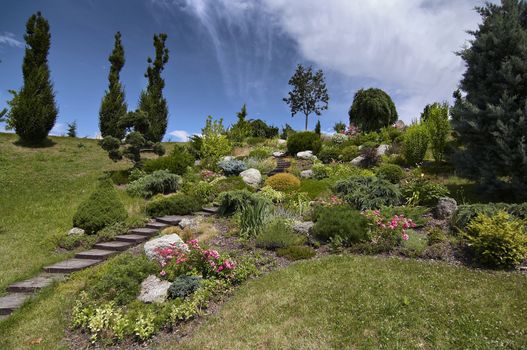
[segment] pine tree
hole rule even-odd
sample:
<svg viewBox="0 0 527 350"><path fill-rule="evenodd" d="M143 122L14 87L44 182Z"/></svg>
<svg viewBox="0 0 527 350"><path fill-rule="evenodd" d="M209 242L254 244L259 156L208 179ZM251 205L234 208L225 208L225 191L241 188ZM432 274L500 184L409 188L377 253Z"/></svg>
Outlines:
<svg viewBox="0 0 527 350"><path fill-rule="evenodd" d="M77 125L76 121L71 122L73 123L68 123L67 128L68 126L67 136L69 137L73 137L73 138L77 137L77 132L76 134L77 129Z"/></svg>
<svg viewBox="0 0 527 350"><path fill-rule="evenodd" d="M154 35L155 59L148 58L147 62L149 63L145 77L148 78L148 85L146 91L141 92L139 104L139 109L145 113L149 122L150 126L145 135L146 140L154 142L160 142L165 134L168 123L168 108L166 100L163 96L163 90L165 83L161 75L165 65L168 61L169 57L169 51L165 46L165 42L167 38L166 34Z"/></svg>
<svg viewBox="0 0 527 350"><path fill-rule="evenodd" d="M54 127L58 112L54 99L54 95L47 58L50 46L51 36L49 22L38 12L30 17L26 25L26 33L24 37L26 43L25 54L22 66L24 85L18 92L10 91L13 95L13 99L8 102L10 109L7 122L9 128L13 128L23 142L33 144L38 144L45 140L49 132Z"/></svg>
<svg viewBox="0 0 527 350"><path fill-rule="evenodd" d="M120 81L120 72L125 63L124 50L121 41L121 35L119 31L115 35L114 49L108 59L111 64L110 72L108 76L109 84L109 89L106 91L101 103L99 114L99 128L103 137L110 136L120 139L123 139L125 135L125 130L120 124L121 119L125 117L127 112L127 105L125 101L125 95L123 87Z"/></svg>
<svg viewBox="0 0 527 350"><path fill-rule="evenodd" d="M321 135L321 125L320 120L318 120L315 127L315 133L319 135Z"/></svg>
<svg viewBox="0 0 527 350"><path fill-rule="evenodd" d="M466 93L464 97L458 90L454 95L457 101L451 111L453 127L462 146L457 158L458 165L466 174L491 188L505 184L502 179L508 179L510 184L517 188L524 189L527 184L527 92L527 18L527 3L519 0L503 0L500 5L488 3L477 9L483 20L478 29L469 33L474 36L470 46L459 53L468 67L459 86Z"/></svg>

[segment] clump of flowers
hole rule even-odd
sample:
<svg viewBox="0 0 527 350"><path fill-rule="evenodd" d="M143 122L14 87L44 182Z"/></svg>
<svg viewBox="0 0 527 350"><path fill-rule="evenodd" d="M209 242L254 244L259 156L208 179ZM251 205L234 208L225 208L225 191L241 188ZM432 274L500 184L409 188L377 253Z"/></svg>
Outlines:
<svg viewBox="0 0 527 350"><path fill-rule="evenodd" d="M352 123L347 128L343 133L348 136L351 137L357 135L360 131L359 127L356 124Z"/></svg>
<svg viewBox="0 0 527 350"><path fill-rule="evenodd" d="M395 215L391 218L385 218L379 210L369 210L362 213L369 219L372 220L379 234L375 237L374 235L373 239L380 238L379 236L388 235L399 238L403 240L408 240L409 238L407 231L408 229L415 228L416 224L411 220L413 219L408 218L403 215Z"/></svg>
<svg viewBox="0 0 527 350"><path fill-rule="evenodd" d="M200 174L201 178L204 180L209 182L220 176L222 176L210 170L202 170Z"/></svg>
<svg viewBox="0 0 527 350"><path fill-rule="evenodd" d="M315 203L316 204L318 205L329 206L341 205L345 203L345 201L337 196L335 195L331 195L330 197L326 199L322 198L323 199L317 199Z"/></svg>
<svg viewBox="0 0 527 350"><path fill-rule="evenodd" d="M221 254L215 250L203 249L199 244L197 240L193 239L188 242L185 246L175 244L168 247L156 249L156 251L160 258L159 261L161 269L160 276L168 280L173 280L177 277L183 275L200 275L204 278L218 278L229 279L233 276L233 272L236 267L236 263L227 256Z"/></svg>

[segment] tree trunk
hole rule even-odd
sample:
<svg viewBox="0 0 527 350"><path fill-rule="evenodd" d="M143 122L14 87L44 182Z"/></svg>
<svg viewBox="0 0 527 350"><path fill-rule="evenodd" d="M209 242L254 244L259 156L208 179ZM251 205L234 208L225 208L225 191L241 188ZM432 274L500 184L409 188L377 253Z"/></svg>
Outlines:
<svg viewBox="0 0 527 350"><path fill-rule="evenodd" d="M308 114L305 114L305 131L307 131L308 127Z"/></svg>

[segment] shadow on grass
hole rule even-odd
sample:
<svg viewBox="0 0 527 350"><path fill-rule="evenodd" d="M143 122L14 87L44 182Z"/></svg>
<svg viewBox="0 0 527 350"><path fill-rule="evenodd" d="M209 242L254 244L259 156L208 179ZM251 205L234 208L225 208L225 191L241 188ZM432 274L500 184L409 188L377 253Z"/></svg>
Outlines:
<svg viewBox="0 0 527 350"><path fill-rule="evenodd" d="M521 202L516 193L511 189L505 189L490 191L488 189L484 189L479 183L469 183L461 184L449 183L445 184L450 192L450 196L456 200L460 204L485 203L493 203L497 202L510 203L516 203Z"/></svg>
<svg viewBox="0 0 527 350"><path fill-rule="evenodd" d="M36 143L34 142L25 141L21 139L16 140L18 141L13 142L14 145L27 148L48 148L52 147L56 145L56 142L48 138L47 138L41 142Z"/></svg>

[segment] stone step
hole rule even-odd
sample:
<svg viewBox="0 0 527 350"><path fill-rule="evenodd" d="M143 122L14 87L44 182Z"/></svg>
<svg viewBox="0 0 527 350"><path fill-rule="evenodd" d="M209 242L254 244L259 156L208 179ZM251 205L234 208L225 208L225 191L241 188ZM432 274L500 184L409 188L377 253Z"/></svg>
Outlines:
<svg viewBox="0 0 527 350"><path fill-rule="evenodd" d="M65 275L61 274L48 274L44 273L37 276L24 281L21 281L8 286L7 291L14 293L31 293L51 285L54 281L58 281L64 279Z"/></svg>
<svg viewBox="0 0 527 350"><path fill-rule="evenodd" d="M135 234L129 234L125 235L119 235L114 238L118 241L125 242L129 242L137 244L145 241L149 238L148 236Z"/></svg>
<svg viewBox="0 0 527 350"><path fill-rule="evenodd" d="M200 216L209 216L213 215L212 213L204 211L196 211L198 212L194 212L193 215Z"/></svg>
<svg viewBox="0 0 527 350"><path fill-rule="evenodd" d="M219 208L217 207L203 207L202 210L204 212L208 212L212 214L217 214L219 210Z"/></svg>
<svg viewBox="0 0 527 350"><path fill-rule="evenodd" d="M161 217L156 218L156 221L172 226L177 226L185 216L175 215L171 215L167 216Z"/></svg>
<svg viewBox="0 0 527 350"><path fill-rule="evenodd" d="M137 228L129 230L128 233L131 234L140 235L149 237L155 235L159 233L159 229L149 228L145 227L143 228Z"/></svg>
<svg viewBox="0 0 527 350"><path fill-rule="evenodd" d="M0 298L0 315L9 315L18 308L31 297L32 293L10 293Z"/></svg>
<svg viewBox="0 0 527 350"><path fill-rule="evenodd" d="M81 270L85 268L89 267L101 262L101 260L89 259L78 259L75 258L67 260L45 267L44 266L44 271L50 273L63 273L65 274Z"/></svg>
<svg viewBox="0 0 527 350"><path fill-rule="evenodd" d="M104 260L108 258L117 253L116 251L105 250L99 249L91 249L86 251L80 252L75 255L75 258L80 259L89 259L100 260Z"/></svg>
<svg viewBox="0 0 527 350"><path fill-rule="evenodd" d="M111 241L109 242L104 242L98 243L94 245L94 248L103 250L118 251L122 251L126 250L134 245L134 244L129 242L115 241Z"/></svg>
<svg viewBox="0 0 527 350"><path fill-rule="evenodd" d="M146 224L146 228L156 229L157 230L161 230L169 226L170 225L159 222L150 222Z"/></svg>

